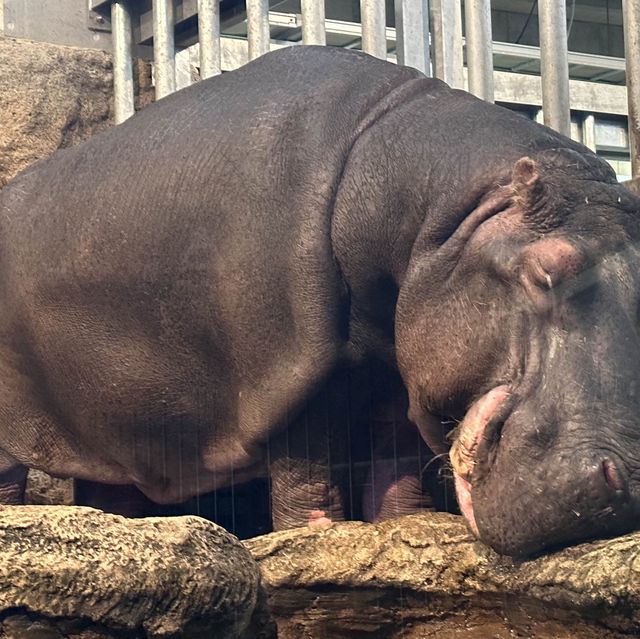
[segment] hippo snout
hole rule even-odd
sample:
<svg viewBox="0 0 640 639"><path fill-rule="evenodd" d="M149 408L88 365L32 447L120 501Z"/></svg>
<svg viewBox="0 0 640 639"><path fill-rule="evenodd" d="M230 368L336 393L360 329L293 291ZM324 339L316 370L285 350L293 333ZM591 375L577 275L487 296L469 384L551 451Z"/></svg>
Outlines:
<svg viewBox="0 0 640 639"><path fill-rule="evenodd" d="M633 448L622 444L619 434L633 432L632 424L623 427L621 419L599 428L584 419L561 419L567 407L547 405L541 409L539 393L513 408L500 427L490 425L492 410L504 410L505 392L499 389L487 394L471 407L450 454L454 471L458 501L462 512L476 536L499 553L517 557L529 556L544 550L592 539L626 533L636 528L640 515L640 484L634 476Z"/></svg>

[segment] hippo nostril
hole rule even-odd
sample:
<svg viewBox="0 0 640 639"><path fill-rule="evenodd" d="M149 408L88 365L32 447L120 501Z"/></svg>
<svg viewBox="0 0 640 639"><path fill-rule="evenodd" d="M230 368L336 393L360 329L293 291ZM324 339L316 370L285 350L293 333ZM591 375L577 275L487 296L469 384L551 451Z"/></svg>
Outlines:
<svg viewBox="0 0 640 639"><path fill-rule="evenodd" d="M617 491L622 491L624 488L624 484L621 476L615 464L609 459L604 459L602 463L602 468L605 479L610 488Z"/></svg>

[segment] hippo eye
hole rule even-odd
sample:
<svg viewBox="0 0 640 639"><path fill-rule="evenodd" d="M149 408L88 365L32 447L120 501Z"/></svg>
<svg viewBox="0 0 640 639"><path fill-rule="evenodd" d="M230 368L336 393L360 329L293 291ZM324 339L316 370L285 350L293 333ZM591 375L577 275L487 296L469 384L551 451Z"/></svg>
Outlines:
<svg viewBox="0 0 640 639"><path fill-rule="evenodd" d="M551 291L558 299L569 300L580 303L588 304L592 303L597 292L597 286L599 281L597 268L593 267L581 272L565 280Z"/></svg>
<svg viewBox="0 0 640 639"><path fill-rule="evenodd" d="M569 295L568 294L567 298L578 304L588 306L594 303L598 289L595 281L590 283L583 287L579 287Z"/></svg>

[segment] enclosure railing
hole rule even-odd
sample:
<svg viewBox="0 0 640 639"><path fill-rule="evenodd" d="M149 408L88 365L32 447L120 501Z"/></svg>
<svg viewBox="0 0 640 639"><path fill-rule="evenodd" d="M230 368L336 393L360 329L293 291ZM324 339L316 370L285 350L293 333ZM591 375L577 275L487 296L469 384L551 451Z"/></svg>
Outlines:
<svg viewBox="0 0 640 639"><path fill-rule="evenodd" d="M413 67L442 79L455 87L463 87L463 47L466 52L469 92L491 102L494 98L493 51L490 0L395 0L396 40L396 58L398 63ZM542 91L542 108L544 123L566 135L570 133L569 73L565 0L538 0ZM640 0L622 0L623 7L628 105L628 125L633 177L640 176ZM132 32L132 0L112 0L111 7L114 55L115 118L118 123L131 116L134 110L131 54ZM176 89L173 0L153 0L153 41L156 96L160 99ZM197 0L200 71L201 79L221 73L220 9L218 0ZM385 0L361 0L362 50L382 59L387 57ZM249 60L270 51L269 0L246 0L247 33ZM303 44L326 44L324 0L301 0ZM461 1L465 3L465 40L462 35Z"/></svg>

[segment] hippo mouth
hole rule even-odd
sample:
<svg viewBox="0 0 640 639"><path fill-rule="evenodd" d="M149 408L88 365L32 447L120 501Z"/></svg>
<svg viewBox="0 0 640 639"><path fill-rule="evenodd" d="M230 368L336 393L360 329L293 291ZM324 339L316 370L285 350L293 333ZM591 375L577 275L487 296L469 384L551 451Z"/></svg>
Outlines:
<svg viewBox="0 0 640 639"><path fill-rule="evenodd" d="M490 464L490 455L500 437L505 422L513 407L511 387L507 385L502 385L492 389L481 397L470 407L458 429L457 437L450 450L450 458L454 473L457 500L462 513L474 534L480 536L475 519L472 497L472 481L477 480L478 474L485 471Z"/></svg>

